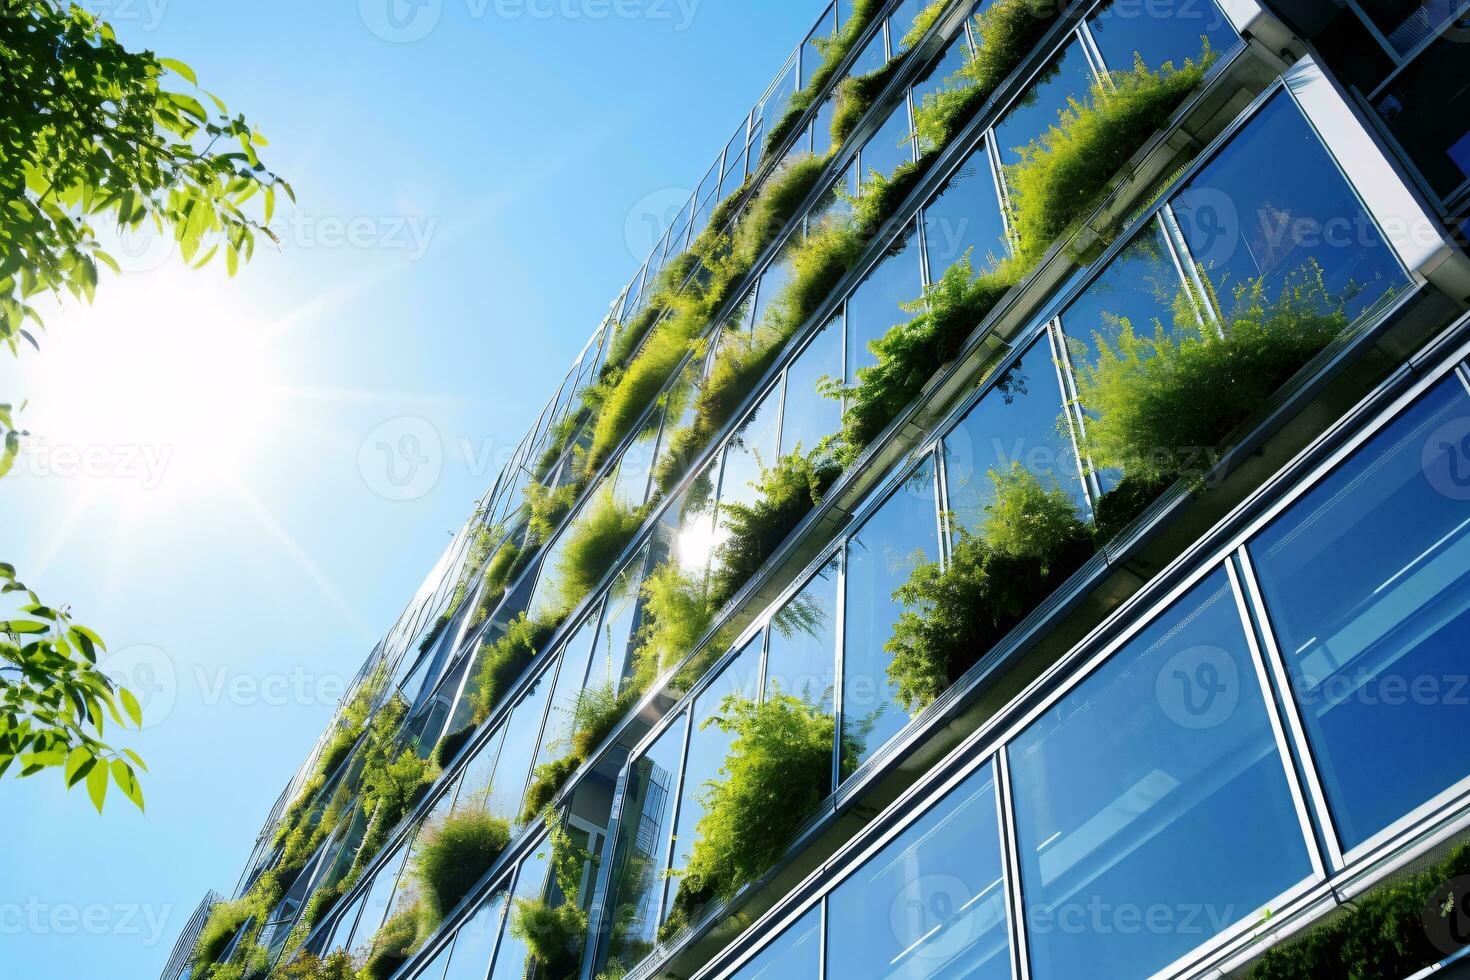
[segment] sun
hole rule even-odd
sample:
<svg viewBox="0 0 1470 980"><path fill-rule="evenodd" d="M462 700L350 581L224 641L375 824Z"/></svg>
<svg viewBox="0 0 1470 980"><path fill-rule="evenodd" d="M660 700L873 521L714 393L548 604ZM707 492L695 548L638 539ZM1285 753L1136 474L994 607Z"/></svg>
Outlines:
<svg viewBox="0 0 1470 980"><path fill-rule="evenodd" d="M279 401L264 327L219 298L230 293L196 273L191 276L157 274L112 282L91 307L72 304L46 316L46 328L37 335L42 350L25 352L22 380L28 402L21 419L31 434L25 456L29 470L42 477L78 478L92 488L126 492L147 491L161 499L243 479L264 451Z"/></svg>

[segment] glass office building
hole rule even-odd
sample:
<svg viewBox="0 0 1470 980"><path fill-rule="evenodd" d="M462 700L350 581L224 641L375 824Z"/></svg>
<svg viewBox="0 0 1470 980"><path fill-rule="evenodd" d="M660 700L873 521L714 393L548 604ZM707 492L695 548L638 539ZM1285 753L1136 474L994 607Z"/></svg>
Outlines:
<svg viewBox="0 0 1470 980"><path fill-rule="evenodd" d="M270 910L219 950L217 963L265 963L272 976L305 956L370 955L383 925L415 895L410 869L421 828L468 807L511 822L511 843L391 975L412 978L1009 978L1245 976L1267 948L1307 933L1345 903L1470 836L1470 318L1465 231L1470 210L1470 4L1090 1L1050 11L985 100L939 143L926 136L923 113L997 43L987 11L1003 1L828 3L606 315L477 509L363 669L342 713L276 802L234 894L245 895L283 862L282 824L321 826ZM1205 55L1203 77L1121 161L1093 208L986 311L826 492L654 680L637 678L650 613L646 583L670 567L700 583L717 572L732 515L758 502L762 468L842 430L845 407L822 380L864 381L878 341L960 262L1000 264L1019 249L1020 168L1078 103L1109 97L1138 63L1156 70ZM1200 458L1196 470L1117 523L1109 517L1128 474L1090 461L1086 433L1098 418L1078 395L1131 336L1220 335L1263 313L1261 296L1331 315L1335 333ZM926 611L896 594L921 565L952 570L995 513L998 474L1020 470L1056 492L1089 524L1120 524L982 648L966 650L937 695L916 704L892 669L895 624ZM755 702L789 695L831 733L814 799L761 872L691 907L679 890L736 737L715 723L732 695ZM672 269L699 287L690 252L715 219L735 224L763 188L811 157L821 172L793 218L767 238L639 420L587 471L599 412L582 396L639 355L634 325L655 319ZM704 445L681 439L722 348L756 335L796 275L801 245L897 174L914 175L849 267L780 341ZM622 715L554 789L552 819L581 856L571 889L543 820L523 818L537 768L560 757L576 726L581 691L624 692ZM396 749L438 758L433 783L390 829L356 802L374 721ZM609 497L642 520L588 595L559 610L575 528ZM515 919L519 903L573 901L585 926L564 963L540 963ZM555 609L559 613L489 705L476 688L485 652L519 621ZM528 530L527 488L575 487L576 500L548 529ZM860 117L832 136L844 78L878 79ZM175 953L164 980L219 972Z"/></svg>

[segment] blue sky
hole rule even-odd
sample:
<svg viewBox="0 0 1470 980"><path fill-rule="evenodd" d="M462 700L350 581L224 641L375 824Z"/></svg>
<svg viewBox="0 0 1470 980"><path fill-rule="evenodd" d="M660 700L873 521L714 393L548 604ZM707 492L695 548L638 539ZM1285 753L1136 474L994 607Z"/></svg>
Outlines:
<svg viewBox="0 0 1470 980"><path fill-rule="evenodd" d="M93 0L128 44L189 62L206 86L270 137L266 162L294 182L300 204L277 217L285 241L227 280L221 265L193 273L147 242L126 242L123 277L104 279L95 307L48 310L41 351L0 366L0 393L23 400L34 451L0 487L0 553L49 604L64 604L107 640L119 669L146 682L146 729L117 737L148 760L146 816L115 794L100 818L80 790L68 795L56 774L0 782L10 844L0 880L0 974L31 979L156 976L188 914L207 889L231 890L267 810L328 720L344 684L408 600L648 248L650 217L691 189L817 13L817 2L669 0L396 0L398 19L386 19L387 1ZM376 445L416 431L436 462L406 500L385 479Z"/></svg>

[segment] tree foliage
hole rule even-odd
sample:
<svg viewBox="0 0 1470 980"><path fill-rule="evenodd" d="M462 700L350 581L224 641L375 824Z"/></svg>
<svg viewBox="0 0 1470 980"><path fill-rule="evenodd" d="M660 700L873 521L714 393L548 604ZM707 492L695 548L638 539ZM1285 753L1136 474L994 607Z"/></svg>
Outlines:
<svg viewBox="0 0 1470 980"><path fill-rule="evenodd" d="M426 926L436 927L458 904L494 863L509 844L510 828L507 822L478 807L463 807L437 819L420 831L412 871L424 905L423 912Z"/></svg>

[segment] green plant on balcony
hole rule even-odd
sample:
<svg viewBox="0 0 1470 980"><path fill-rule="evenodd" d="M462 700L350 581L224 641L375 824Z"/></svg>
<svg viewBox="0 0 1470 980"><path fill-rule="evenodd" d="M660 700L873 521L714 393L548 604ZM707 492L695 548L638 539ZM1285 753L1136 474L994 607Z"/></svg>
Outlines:
<svg viewBox="0 0 1470 980"><path fill-rule="evenodd" d="M1302 937L1274 946L1259 960L1250 973L1251 980L1315 980L1340 977L1355 980L1408 977L1448 956L1450 950L1434 946L1425 922L1452 917L1465 907L1464 878L1470 874L1470 845L1460 844L1448 857L1436 865L1356 897L1340 916L1330 917ZM1446 939L1455 934L1448 925L1443 931Z"/></svg>
<svg viewBox="0 0 1470 980"><path fill-rule="evenodd" d="M484 643L479 651L470 699L473 720L476 725L483 724L560 624L560 618L532 618L523 613L508 625L505 633L493 641Z"/></svg>
<svg viewBox="0 0 1470 980"><path fill-rule="evenodd" d="M635 685L646 690L662 672L672 667L689 654L711 625L716 610L712 605L702 576L686 572L674 559L662 563L651 572L641 587L644 602L642 620L637 637L638 647L635 653Z"/></svg>
<svg viewBox="0 0 1470 980"><path fill-rule="evenodd" d="M279 968L276 975L281 980L358 980L358 974L350 954L345 951L340 950L330 954L324 958L320 958L313 954L304 954Z"/></svg>
<svg viewBox="0 0 1470 980"><path fill-rule="evenodd" d="M1228 315L1201 326L1196 310L1215 305L1214 295L1196 296L1193 290L1181 289L1175 298L1172 331L1155 321L1153 334L1138 334L1126 318L1115 319L1116 341L1094 334L1095 364L1077 357L1077 403L1090 418L1081 442L1083 457L1101 471L1122 471L1122 481L1099 502L1099 523L1109 535L1133 518L1158 492L1180 479L1200 487L1219 445L1239 426L1249 420L1293 374L1351 326L1344 304L1357 289L1330 295L1315 261L1289 275L1274 299L1268 295L1258 279L1236 287ZM1127 507L1117 506L1116 496L1125 499Z"/></svg>
<svg viewBox="0 0 1470 980"><path fill-rule="evenodd" d="M568 614L587 596L608 573L641 526L649 511L648 506L630 507L616 497L610 486L606 486L593 497L584 511L572 524L564 537L554 564L555 606L561 616Z"/></svg>
<svg viewBox="0 0 1470 980"><path fill-rule="evenodd" d="M411 872L421 895L423 923L431 930L436 928L489 870L510 842L510 828L507 822L478 807L466 807L437 818L420 831Z"/></svg>
<svg viewBox="0 0 1470 980"><path fill-rule="evenodd" d="M687 868L677 874L678 888L659 936L666 939L681 932L710 900L727 899L775 865L791 842L800 825L825 797L830 783L835 730L835 718L810 702L775 690L759 702L735 694L725 698L718 713L707 721L734 738L718 778L703 785L700 799L703 809Z"/></svg>
<svg viewBox="0 0 1470 980"><path fill-rule="evenodd" d="M553 887L548 898L516 899L510 918L511 933L525 943L529 958L536 964L536 976L549 980L574 980L580 968L588 925L588 917L581 904L580 886L584 865L597 859L574 841L554 812L548 809L545 816L549 831L550 864Z"/></svg>
<svg viewBox="0 0 1470 980"><path fill-rule="evenodd" d="M590 684L578 693L572 707L571 731L564 744L551 747L564 753L537 766L533 772L520 817L522 823L531 823L545 810L568 780L610 733L644 691L631 681L621 689L612 680Z"/></svg>
<svg viewBox="0 0 1470 980"><path fill-rule="evenodd" d="M769 468L762 467L756 499L751 504L731 503L722 506L721 521L728 535L715 552L709 587L709 604L717 609L725 604L759 569L811 509L819 504L827 491L841 474L841 467L821 449L806 453L798 446L790 453L781 457Z"/></svg>
<svg viewBox="0 0 1470 980"><path fill-rule="evenodd" d="M938 20L949 4L950 0L932 0L915 15L910 26L899 42L900 48L906 51L911 49L918 44Z"/></svg>
<svg viewBox="0 0 1470 980"><path fill-rule="evenodd" d="M417 899L413 899L395 910L373 936L367 957L358 974L360 980L390 980L428 936L430 930L425 927L423 904Z"/></svg>
<svg viewBox="0 0 1470 980"><path fill-rule="evenodd" d="M994 487L994 500L984 507L985 519L977 534L957 528L950 561L921 563L893 596L905 608L884 648L892 657L886 673L896 701L914 715L930 704L1094 553L1093 531L1080 516L1074 499L1058 486L1047 487L1017 462L1007 473L988 472Z"/></svg>

